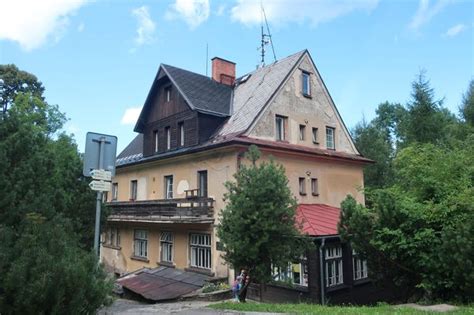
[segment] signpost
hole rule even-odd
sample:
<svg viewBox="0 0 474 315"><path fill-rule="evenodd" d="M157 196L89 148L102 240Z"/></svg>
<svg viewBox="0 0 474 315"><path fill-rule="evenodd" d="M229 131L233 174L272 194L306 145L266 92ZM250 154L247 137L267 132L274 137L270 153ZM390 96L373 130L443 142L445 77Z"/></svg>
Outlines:
<svg viewBox="0 0 474 315"><path fill-rule="evenodd" d="M94 180L88 185L92 190L97 191L96 208L95 234L94 237L94 250L100 258L99 236L100 234L100 220L102 196L104 191L110 191L112 186L110 181L115 172L116 149L117 141L117 137L114 136L88 132L86 138L86 142L83 172L84 176L93 178Z"/></svg>

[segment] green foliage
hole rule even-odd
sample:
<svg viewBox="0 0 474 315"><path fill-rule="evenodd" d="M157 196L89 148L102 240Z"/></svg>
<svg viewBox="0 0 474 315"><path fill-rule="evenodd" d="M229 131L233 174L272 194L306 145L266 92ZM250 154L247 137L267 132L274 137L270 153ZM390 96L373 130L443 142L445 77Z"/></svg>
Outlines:
<svg viewBox="0 0 474 315"><path fill-rule="evenodd" d="M249 150L250 166L242 165L238 172L234 175L235 181L225 183L227 191L225 198L228 202L226 208L221 212L217 233L225 249L224 259L235 269L246 268L254 279L260 282L267 282L271 279L270 274L270 265L283 266L289 262L299 258L308 244L306 238L301 236L297 228L295 220L296 201L289 188L284 168L273 161L257 163L260 153L256 147L252 146Z"/></svg>
<svg viewBox="0 0 474 315"><path fill-rule="evenodd" d="M463 97L463 101L460 108L462 117L465 121L468 124L473 127L474 127L474 80L471 80L469 84L468 90L466 92Z"/></svg>
<svg viewBox="0 0 474 315"><path fill-rule="evenodd" d="M108 279L104 271L98 266L96 257L93 253L80 248L76 236L68 231L71 227L66 220L58 216L49 221L37 214L30 214L22 224L21 234L16 238L8 237L7 228L0 230L0 252L7 251L11 253L1 266L0 270L4 276L0 283L4 292L0 296L0 310L5 314L90 314L104 304L111 302L109 294L113 285L112 280Z"/></svg>
<svg viewBox="0 0 474 315"><path fill-rule="evenodd" d="M6 112L8 108L13 102L18 94L21 93L25 94L29 93L38 98L44 100L43 96L44 88L41 82L34 75L27 72L19 70L15 65L11 64L12 65L0 65L0 79L4 81L0 88L0 102L2 106L2 113Z"/></svg>
<svg viewBox="0 0 474 315"><path fill-rule="evenodd" d="M395 184L389 188L371 191L366 194L367 206L358 205L352 197L348 197L342 204L342 213L340 225L340 232L343 238L352 242L353 247L368 259L372 277L389 280L406 292L407 298L418 292L428 298L457 299L465 302L474 300L473 280L474 276L474 236L473 232L474 212L474 136L471 135L462 146L452 149L437 147L432 144L414 145L401 150L394 162L394 170Z"/></svg>
<svg viewBox="0 0 474 315"><path fill-rule="evenodd" d="M82 174L82 162L73 139L60 131L66 119L56 106L48 105L42 96L43 88L36 78L13 67L18 77L5 80L11 87L6 91L15 91L8 94L8 111L4 112L0 121L0 275L0 314L18 313L22 314L51 313L91 313L105 302L110 292L110 286L95 256L88 251L92 246L94 222L94 196ZM26 77L26 86L20 81ZM26 89L29 93L23 93L21 89Z"/></svg>

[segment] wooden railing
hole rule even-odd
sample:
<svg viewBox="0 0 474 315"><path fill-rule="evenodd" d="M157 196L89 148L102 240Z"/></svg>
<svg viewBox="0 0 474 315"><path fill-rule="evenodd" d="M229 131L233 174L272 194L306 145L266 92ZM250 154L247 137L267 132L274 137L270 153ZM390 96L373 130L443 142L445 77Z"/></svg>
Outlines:
<svg viewBox="0 0 474 315"><path fill-rule="evenodd" d="M202 217L213 218L213 211L214 199L205 197L194 197L192 198L166 199L139 201L126 201L128 202L115 201L107 203L107 206L112 210L111 217L116 217L118 218L122 216L131 217L157 217L180 218L197 218Z"/></svg>

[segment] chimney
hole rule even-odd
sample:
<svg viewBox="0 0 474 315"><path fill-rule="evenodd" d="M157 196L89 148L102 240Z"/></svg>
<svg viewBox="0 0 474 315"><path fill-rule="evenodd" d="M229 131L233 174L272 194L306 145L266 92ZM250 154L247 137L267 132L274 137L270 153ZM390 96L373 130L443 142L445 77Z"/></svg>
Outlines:
<svg viewBox="0 0 474 315"><path fill-rule="evenodd" d="M215 56L212 60L212 79L217 82L231 86L233 85L235 78L235 63Z"/></svg>

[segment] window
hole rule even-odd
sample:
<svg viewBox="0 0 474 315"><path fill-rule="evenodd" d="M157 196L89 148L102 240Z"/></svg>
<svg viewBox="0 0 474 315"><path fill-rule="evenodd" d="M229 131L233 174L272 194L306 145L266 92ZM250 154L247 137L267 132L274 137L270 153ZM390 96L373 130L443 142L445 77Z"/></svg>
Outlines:
<svg viewBox="0 0 474 315"><path fill-rule="evenodd" d="M335 247L327 247L325 251L325 264L326 286L328 287L335 286L343 283L343 271L342 250L342 246L337 246Z"/></svg>
<svg viewBox="0 0 474 315"><path fill-rule="evenodd" d="M280 141L284 141L285 139L285 133L286 117L280 116L276 116L276 140Z"/></svg>
<svg viewBox="0 0 474 315"><path fill-rule="evenodd" d="M304 141L305 139L305 130L306 126L304 125L300 125L299 128L299 139L300 141Z"/></svg>
<svg viewBox="0 0 474 315"><path fill-rule="evenodd" d="M202 197L207 197L208 195L208 175L207 171L199 171L198 174L198 182L199 196Z"/></svg>
<svg viewBox="0 0 474 315"><path fill-rule="evenodd" d="M368 277L368 273L367 262L365 259L361 259L353 249L352 253L353 271L353 279L355 280L359 280L364 279Z"/></svg>
<svg viewBox="0 0 474 315"><path fill-rule="evenodd" d="M170 150L171 146L171 140L170 127L166 127L165 129L166 141L166 149L169 150Z"/></svg>
<svg viewBox="0 0 474 315"><path fill-rule="evenodd" d="M170 102L171 98L171 86L169 86L165 88L165 96L166 102Z"/></svg>
<svg viewBox="0 0 474 315"><path fill-rule="evenodd" d="M106 231L105 244L106 245L110 246L119 247L120 245L120 238L119 229L115 227L108 227Z"/></svg>
<svg viewBox="0 0 474 315"><path fill-rule="evenodd" d="M134 230L134 256L137 257L147 258L147 231L145 230Z"/></svg>
<svg viewBox="0 0 474 315"><path fill-rule="evenodd" d="M173 199L173 176L165 176L165 199Z"/></svg>
<svg viewBox="0 0 474 315"><path fill-rule="evenodd" d="M305 179L304 177L300 177L299 180L299 194L302 195L306 195L306 186Z"/></svg>
<svg viewBox="0 0 474 315"><path fill-rule="evenodd" d="M311 181L311 192L313 196L317 196L319 195L318 188L318 179L316 178L312 178Z"/></svg>
<svg viewBox="0 0 474 315"><path fill-rule="evenodd" d="M312 131L312 140L314 144L319 144L318 139L318 128L314 128L313 126Z"/></svg>
<svg viewBox="0 0 474 315"><path fill-rule="evenodd" d="M118 198L118 183L113 183L112 186L112 201L116 201Z"/></svg>
<svg viewBox="0 0 474 315"><path fill-rule="evenodd" d="M190 234L190 250L191 254L190 255L191 259L190 263L191 267L210 269L211 267L211 236L208 234Z"/></svg>
<svg viewBox="0 0 474 315"><path fill-rule="evenodd" d="M304 286L308 286L308 271L306 259L302 259L300 262L296 262L290 263L286 266L282 268L273 266L272 269L272 279L275 281L289 282L293 284Z"/></svg>
<svg viewBox="0 0 474 315"><path fill-rule="evenodd" d="M154 151L155 153L158 152L159 139L158 136L158 131L154 131L153 135L154 141Z"/></svg>
<svg viewBox="0 0 474 315"><path fill-rule="evenodd" d="M330 127L326 127L326 145L327 149L335 149L335 140L334 136L335 132L335 128Z"/></svg>
<svg viewBox="0 0 474 315"><path fill-rule="evenodd" d="M302 94L306 96L310 96L311 94L311 88L310 73L302 71Z"/></svg>
<svg viewBox="0 0 474 315"><path fill-rule="evenodd" d="M179 146L184 146L185 135L184 132L184 122L180 122L179 124L178 122L178 132Z"/></svg>
<svg viewBox="0 0 474 315"><path fill-rule="evenodd" d="M136 200L137 198L137 180L132 180L130 186L130 200Z"/></svg>
<svg viewBox="0 0 474 315"><path fill-rule="evenodd" d="M161 234L160 241L160 245L161 249L160 258L162 262L173 262L173 234L170 232L162 232Z"/></svg>

